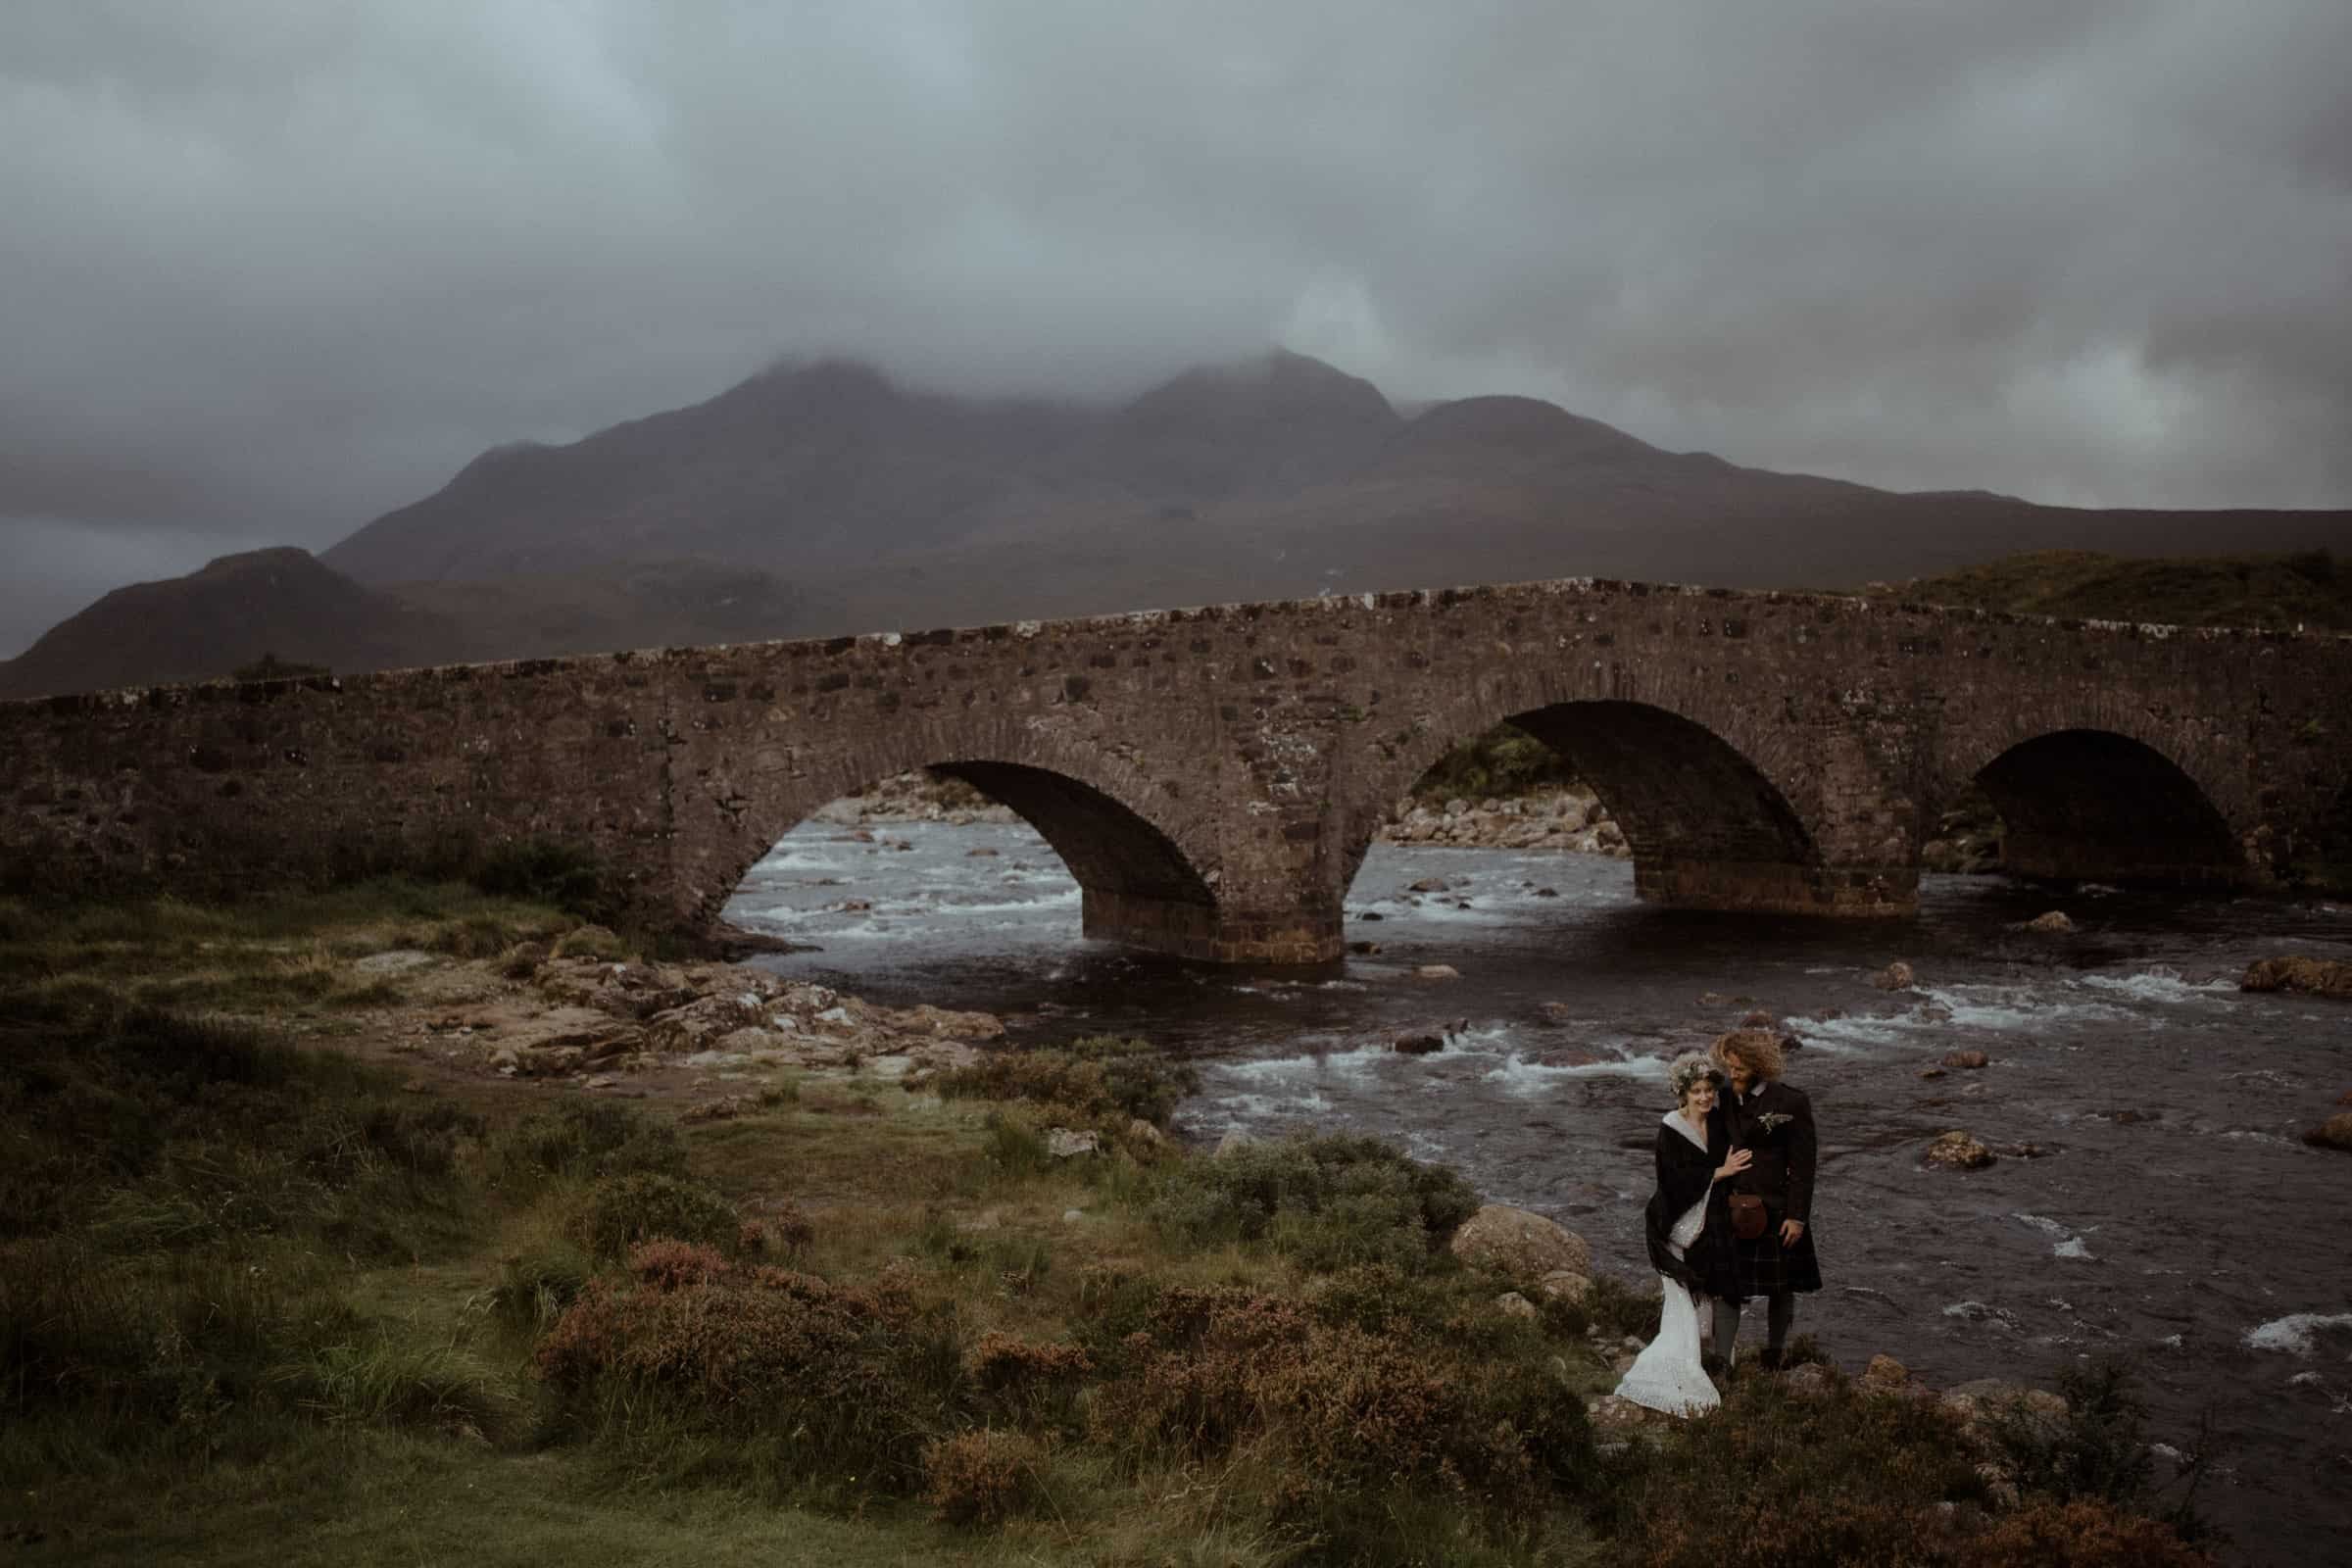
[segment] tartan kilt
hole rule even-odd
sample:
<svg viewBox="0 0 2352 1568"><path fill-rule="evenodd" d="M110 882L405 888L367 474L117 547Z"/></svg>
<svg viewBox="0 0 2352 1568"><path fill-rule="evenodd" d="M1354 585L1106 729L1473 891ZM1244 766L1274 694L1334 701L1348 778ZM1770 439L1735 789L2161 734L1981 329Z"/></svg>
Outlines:
<svg viewBox="0 0 2352 1568"><path fill-rule="evenodd" d="M1790 1292L1809 1293L1823 1289L1815 1250L1813 1230L1810 1224L1792 1247L1783 1248L1778 1233L1785 1215L1768 1204L1768 1227L1763 1235L1753 1240L1731 1239L1733 1273L1740 1300Z"/></svg>

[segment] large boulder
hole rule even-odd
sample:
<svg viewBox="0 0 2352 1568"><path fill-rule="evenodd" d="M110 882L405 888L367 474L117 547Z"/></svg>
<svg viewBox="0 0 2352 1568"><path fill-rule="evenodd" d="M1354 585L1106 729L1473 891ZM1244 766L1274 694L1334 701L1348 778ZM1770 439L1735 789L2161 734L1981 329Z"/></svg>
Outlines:
<svg viewBox="0 0 2352 1568"><path fill-rule="evenodd" d="M2292 992L2330 997L2352 999L2352 962L2291 956L2260 959L2250 965L2239 983L2244 992Z"/></svg>
<svg viewBox="0 0 2352 1568"><path fill-rule="evenodd" d="M1984 1168L1994 1162L1995 1156L1984 1144L1962 1131L1955 1130L1942 1134L1930 1145L1925 1156L1925 1162L1929 1167L1970 1170Z"/></svg>
<svg viewBox="0 0 2352 1568"><path fill-rule="evenodd" d="M2304 1141L2311 1146L2352 1152L2352 1111L2343 1111L2329 1116L2325 1123L2307 1132Z"/></svg>
<svg viewBox="0 0 2352 1568"><path fill-rule="evenodd" d="M1898 960L1891 963L1873 977L1872 984L1880 989L1890 991L1910 989L1915 985L1915 974L1911 965L1904 961Z"/></svg>
<svg viewBox="0 0 2352 1568"><path fill-rule="evenodd" d="M1514 1281L1536 1286L1546 1276L1563 1271L1589 1276L1592 1271L1592 1250L1587 1241L1546 1217L1508 1205L1491 1204L1483 1206L1455 1231L1448 1248L1464 1264L1494 1271Z"/></svg>

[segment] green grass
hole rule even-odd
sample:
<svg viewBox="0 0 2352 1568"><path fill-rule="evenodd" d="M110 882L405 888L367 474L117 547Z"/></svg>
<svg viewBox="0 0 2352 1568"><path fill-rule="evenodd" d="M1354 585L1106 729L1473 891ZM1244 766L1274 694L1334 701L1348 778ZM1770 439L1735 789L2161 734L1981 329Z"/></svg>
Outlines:
<svg viewBox="0 0 2352 1568"><path fill-rule="evenodd" d="M2187 625L2235 625L2283 630L2298 626L2352 630L2352 565L2322 550L2286 556L2234 556L2200 558L2131 558L2078 551L2043 551L2017 555L1936 576L1889 586L1883 593L1905 600L2065 618L2107 619Z"/></svg>

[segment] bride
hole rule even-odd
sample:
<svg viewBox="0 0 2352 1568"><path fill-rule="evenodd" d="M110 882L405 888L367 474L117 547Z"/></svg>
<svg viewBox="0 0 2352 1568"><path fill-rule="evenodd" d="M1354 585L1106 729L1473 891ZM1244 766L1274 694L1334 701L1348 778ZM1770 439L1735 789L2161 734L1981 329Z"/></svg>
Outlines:
<svg viewBox="0 0 2352 1568"><path fill-rule="evenodd" d="M1657 1188L1645 1210L1649 1257L1661 1276L1663 1306L1659 1332L1622 1378L1615 1393L1636 1403L1676 1415L1691 1415L1716 1407L1721 1399L1701 1361L1701 1301L1707 1297L1732 1292L1728 1179L1745 1168L1752 1157L1747 1150L1732 1150L1723 1118L1709 1116L1716 1103L1717 1086L1709 1056L1695 1052L1679 1056L1669 1067L1668 1084L1678 1107L1664 1115L1655 1150Z"/></svg>

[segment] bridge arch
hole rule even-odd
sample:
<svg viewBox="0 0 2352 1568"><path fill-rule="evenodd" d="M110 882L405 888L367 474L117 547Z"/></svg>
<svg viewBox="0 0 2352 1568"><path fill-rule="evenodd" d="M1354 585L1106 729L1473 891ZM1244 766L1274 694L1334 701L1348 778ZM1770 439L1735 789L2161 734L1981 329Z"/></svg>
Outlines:
<svg viewBox="0 0 2352 1568"><path fill-rule="evenodd" d="M910 725L878 743L783 755L758 750L706 770L703 784L725 828L713 860L696 881L696 920L713 922L746 874L791 830L828 803L904 772L922 767L964 781L1021 816L1046 840L1081 886L1085 934L1181 953L1198 948L1204 956L1217 924L1219 873L1213 818L1153 783L1109 751L1007 721L986 721L965 726Z"/></svg>
<svg viewBox="0 0 2352 1568"><path fill-rule="evenodd" d="M1399 745L1378 765L1348 826L1341 887L1350 884L1393 805L1449 749L1506 720L1560 752L1599 797L1625 834L1634 863L1637 893L1644 899L1687 906L1840 913L1856 901L1838 893L1840 877L1828 866L1819 836L1807 816L1810 775L1794 756L1787 730L1752 724L1727 706L1694 717L1686 704L1623 694L1556 696L1506 681Z"/></svg>
<svg viewBox="0 0 2352 1568"><path fill-rule="evenodd" d="M2240 834L2208 785L2172 754L2147 740L2105 727L2070 726L2031 735L2001 749L1970 775L2003 819L2002 863L2012 874L2052 880L2219 887L2241 886L2254 878Z"/></svg>

